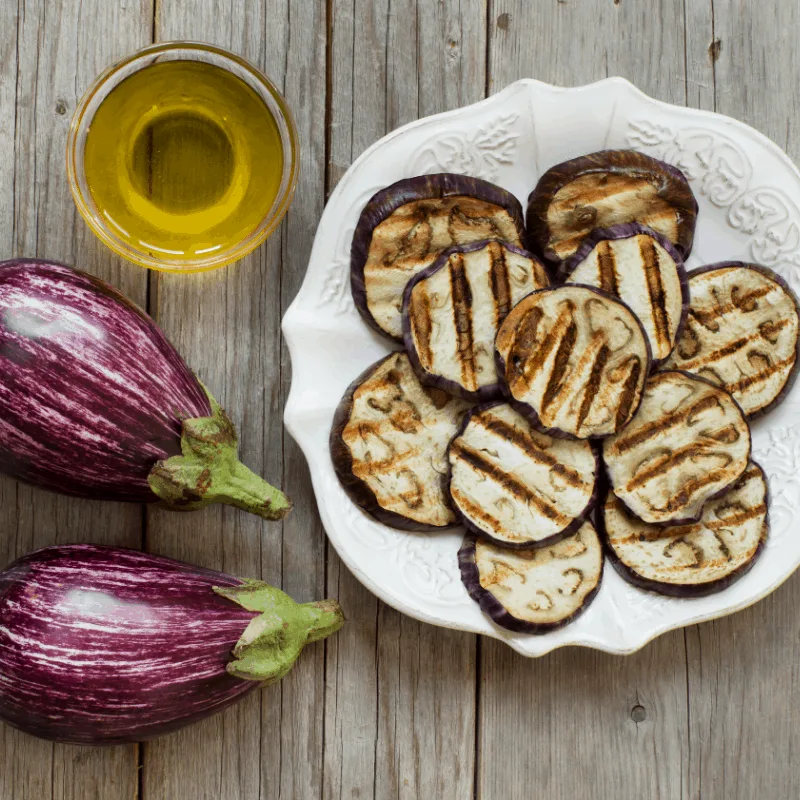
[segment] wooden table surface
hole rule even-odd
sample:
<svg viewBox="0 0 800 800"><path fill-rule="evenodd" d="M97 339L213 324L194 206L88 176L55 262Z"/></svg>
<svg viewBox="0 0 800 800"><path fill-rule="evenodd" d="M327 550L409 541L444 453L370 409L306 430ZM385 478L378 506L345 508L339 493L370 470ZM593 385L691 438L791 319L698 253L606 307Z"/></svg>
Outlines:
<svg viewBox="0 0 800 800"><path fill-rule="evenodd" d="M303 457L281 425L282 411L290 384L290 362L280 335L279 320L299 288L325 199L354 158L386 132L410 120L478 100L523 76L570 86L620 74L656 98L730 114L758 128L799 159L796 98L800 75L800 8L795 0L277 0L1 0L0 5L0 257L37 255L75 264L108 280L149 310L241 428L243 461L292 494L297 508L281 526L225 508L179 516L154 509L65 499L0 479L0 565L44 544L88 541L135 547L277 584L301 601L336 596L350 619L336 638L309 647L288 678L200 725L152 743L107 749L55 746L0 726L0 800L227 800L339 798L509 799L678 798L789 800L800 796L795 748L800 740L800 575L753 608L728 618L664 635L633 656L619 657L573 648L528 661L497 641L431 627L400 615L359 586L325 541ZM199 39L231 49L256 63L281 87L296 115L302 146L301 178L293 207L268 244L234 267L204 276L152 275L113 256L98 243L75 212L65 178L64 151L69 119L82 93L105 66L151 41Z"/></svg>

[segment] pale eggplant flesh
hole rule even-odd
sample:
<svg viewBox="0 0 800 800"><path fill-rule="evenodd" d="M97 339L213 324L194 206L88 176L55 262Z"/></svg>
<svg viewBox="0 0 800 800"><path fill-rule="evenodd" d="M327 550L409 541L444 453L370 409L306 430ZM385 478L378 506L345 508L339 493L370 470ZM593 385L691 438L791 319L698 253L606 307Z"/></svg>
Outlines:
<svg viewBox="0 0 800 800"><path fill-rule="evenodd" d="M459 563L462 581L471 597L496 624L512 631L531 634L545 634L572 622L590 605L600 586L603 570L603 552L602 545L593 525L587 521L577 532L553 545L533 550L510 550L476 537L468 536L459 552Z"/></svg>
<svg viewBox="0 0 800 800"><path fill-rule="evenodd" d="M399 181L374 195L363 209L355 230L351 251L351 287L355 305L367 323L382 334L402 343L402 303L404 290L409 280L436 260L440 254L454 246L489 239L505 241L518 247L523 245L524 231L522 209L517 199L506 190L480 179L448 173L438 173Z"/></svg>
<svg viewBox="0 0 800 800"><path fill-rule="evenodd" d="M636 413L650 366L650 351L647 336L638 318L621 300L593 287L572 284L531 293L513 309L499 329L496 341L498 372L504 379L504 390L510 402L538 428L547 433L583 439L608 436L622 429Z"/></svg>
<svg viewBox="0 0 800 800"><path fill-rule="evenodd" d="M589 442L550 437L534 429L526 419L506 403L492 403L475 407L466 415L459 432L451 443L448 451L450 496L457 515L468 530L508 548L533 548L553 544L577 531L595 506L598 466L596 453Z"/></svg>
<svg viewBox="0 0 800 800"><path fill-rule="evenodd" d="M671 596L684 597L705 596L725 589L748 572L764 549L768 533L768 491L766 477L760 467L751 461L740 479L719 497L706 503L700 520L694 524L666 528L648 525L632 515L613 493L609 493L604 504L601 527L612 563L622 577L638 587Z"/></svg>
<svg viewBox="0 0 800 800"><path fill-rule="evenodd" d="M353 501L377 520L401 529L425 531L455 525L456 518L447 498L444 480L447 469L447 447L457 430L468 404L439 390L425 387L420 383L406 354L395 352L371 366L350 385L336 411L330 437L330 450L335 471L343 487Z"/></svg>
<svg viewBox="0 0 800 800"><path fill-rule="evenodd" d="M800 351L800 329L797 297L782 278L768 268L740 262L726 262L700 268L689 273L691 300L686 326L667 364L668 368L682 369L708 379L731 393L749 418L760 416L773 408L786 397L796 378Z"/></svg>
<svg viewBox="0 0 800 800"><path fill-rule="evenodd" d="M470 400L483 401L499 397L501 393L495 366L494 341L499 326L516 303L532 291L550 286L546 270L534 256L512 245L496 241L482 241L449 250L409 282L405 290L403 310L403 330L406 349L422 382Z"/></svg>
<svg viewBox="0 0 800 800"><path fill-rule="evenodd" d="M751 440L749 426L741 409L731 395L702 378L679 371L666 371L655 374L648 380L638 413L624 431L603 441L603 460L611 489L633 514L645 522L660 525L681 525L698 521L705 503L723 492L743 474L750 456Z"/></svg>
<svg viewBox="0 0 800 800"><path fill-rule="evenodd" d="M595 231L584 241L577 252L560 267L560 276L564 282L595 286L625 301L640 319L649 339L654 366L662 362L670 355L683 328L690 301L688 281L682 258L676 249L664 236L636 222Z"/></svg>
<svg viewBox="0 0 800 800"><path fill-rule="evenodd" d="M685 177L677 168L634 150L604 150L556 165L544 173L528 200L527 219L528 236L536 252L555 263L568 258L576 252L584 238L595 229L636 222L647 225L671 241L686 259L691 252L697 213L697 202Z"/></svg>

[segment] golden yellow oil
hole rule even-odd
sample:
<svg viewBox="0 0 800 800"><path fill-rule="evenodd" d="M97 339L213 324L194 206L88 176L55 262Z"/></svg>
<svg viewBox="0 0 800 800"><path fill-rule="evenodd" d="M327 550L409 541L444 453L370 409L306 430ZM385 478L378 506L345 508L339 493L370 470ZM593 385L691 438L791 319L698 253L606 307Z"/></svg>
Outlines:
<svg viewBox="0 0 800 800"><path fill-rule="evenodd" d="M150 65L122 81L102 102L91 123L84 151L84 170L93 201L115 234L136 250L158 258L177 261L202 259L224 252L254 233L273 205L280 188L284 160L279 129L267 105L249 85L223 68L196 61L172 61Z"/></svg>

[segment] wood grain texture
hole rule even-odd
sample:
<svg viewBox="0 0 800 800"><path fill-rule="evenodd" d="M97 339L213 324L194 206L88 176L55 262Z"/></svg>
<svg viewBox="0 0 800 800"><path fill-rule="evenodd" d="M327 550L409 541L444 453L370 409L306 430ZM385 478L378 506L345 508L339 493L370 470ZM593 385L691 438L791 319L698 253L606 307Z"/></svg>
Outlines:
<svg viewBox="0 0 800 800"><path fill-rule="evenodd" d="M689 799L724 797L730 800L748 800L753 797L787 798L800 796L800 774L796 768L795 744L800 724L800 680L796 666L800 661L800 577L796 573L779 590L753 607L735 615L688 629L687 641L690 729ZM776 3L769 14L759 13L757 6L732 0L713 0L713 3L691 3L696 37L689 51L690 77L695 83L709 85L698 98L698 105L741 119L773 139L796 161L800 159L796 91L800 73L800 58L794 45L800 25L800 10L796 3Z"/></svg>
<svg viewBox="0 0 800 800"><path fill-rule="evenodd" d="M348 615L348 624L328 645L324 798L398 798L431 797L460 800L473 794L475 637L434 628L404 617L382 604L355 580L330 548L328 575L329 592L338 598ZM333 188L354 158L389 130L416 118L482 99L485 86L485 4L478 1L334 0L331 24L330 63L331 72L329 188Z"/></svg>
<svg viewBox="0 0 800 800"><path fill-rule="evenodd" d="M158 40L192 39L211 42L239 53L264 70L282 90L296 117L303 154L299 186L289 215L264 248L230 268L201 276L160 275L153 289L153 314L239 427L242 460L274 484L288 486L296 507L284 523L267 523L234 510L214 509L185 518L154 511L149 516L148 546L151 550L247 577L262 577L302 601L322 598L324 591L324 536L318 519L304 459L283 434L282 411L289 384L288 357L282 350L279 326L283 311L300 286L324 198L325 42L325 4L294 0L283 2L241 0L187 4L178 0L160 0L156 31ZM148 798L264 798L316 796L322 781L323 644L309 647L286 680L255 695L206 723L145 747L143 794Z"/></svg>
<svg viewBox="0 0 800 800"><path fill-rule="evenodd" d="M65 146L70 117L83 91L101 70L119 57L149 41L152 12L150 0L130 0L122 5L101 0L18 0L7 0L0 13L0 257L36 255L72 263L113 283L139 302L145 302L146 276L141 270L122 263L95 241L75 212L65 176ZM0 725L0 796L5 800L73 799L94 798L130 800L136 792L137 747L132 746L101 750L60 746L38 741ZM17 556L48 544L83 541L138 547L142 538L142 513L139 506L97 503L63 498L0 478L0 561L4 565Z"/></svg>
<svg viewBox="0 0 800 800"><path fill-rule="evenodd" d="M635 656L622 658L576 648L529 662L495 640L483 639L481 651L478 796L484 798L528 798L532 789L551 800L588 800L595 797L615 797L621 800L648 798L683 799L688 778L686 673L684 633L679 631L661 637ZM496 0L489 5L489 87L496 92L517 78L530 77L562 85L580 85L612 75L623 75L652 96L682 104L686 97L683 0L658 0L645 4L621 1L523 3L519 0ZM525 757L515 757L522 741L526 746Z"/></svg>

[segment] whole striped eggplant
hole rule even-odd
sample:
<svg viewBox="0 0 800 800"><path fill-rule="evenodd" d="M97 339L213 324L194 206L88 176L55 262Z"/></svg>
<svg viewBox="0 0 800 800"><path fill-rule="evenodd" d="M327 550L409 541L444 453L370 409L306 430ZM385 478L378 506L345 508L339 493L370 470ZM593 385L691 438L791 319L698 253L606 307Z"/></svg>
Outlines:
<svg viewBox="0 0 800 800"><path fill-rule="evenodd" d="M174 510L194 510L216 502L233 505L268 519L280 519L291 509L290 500L239 462L237 434L229 418L194 375L152 319L107 283L61 264L25 259L0 263L0 470L22 481L70 495L98 499L140 502L159 502Z"/></svg>
<svg viewBox="0 0 800 800"><path fill-rule="evenodd" d="M306 643L322 639L340 628L345 618L335 600L300 605L274 587L136 551L90 545L48 547L17 560L0 574L0 719L32 735L56 741L83 744L115 744L154 738L209 716L262 685L280 680L290 669Z"/></svg>

